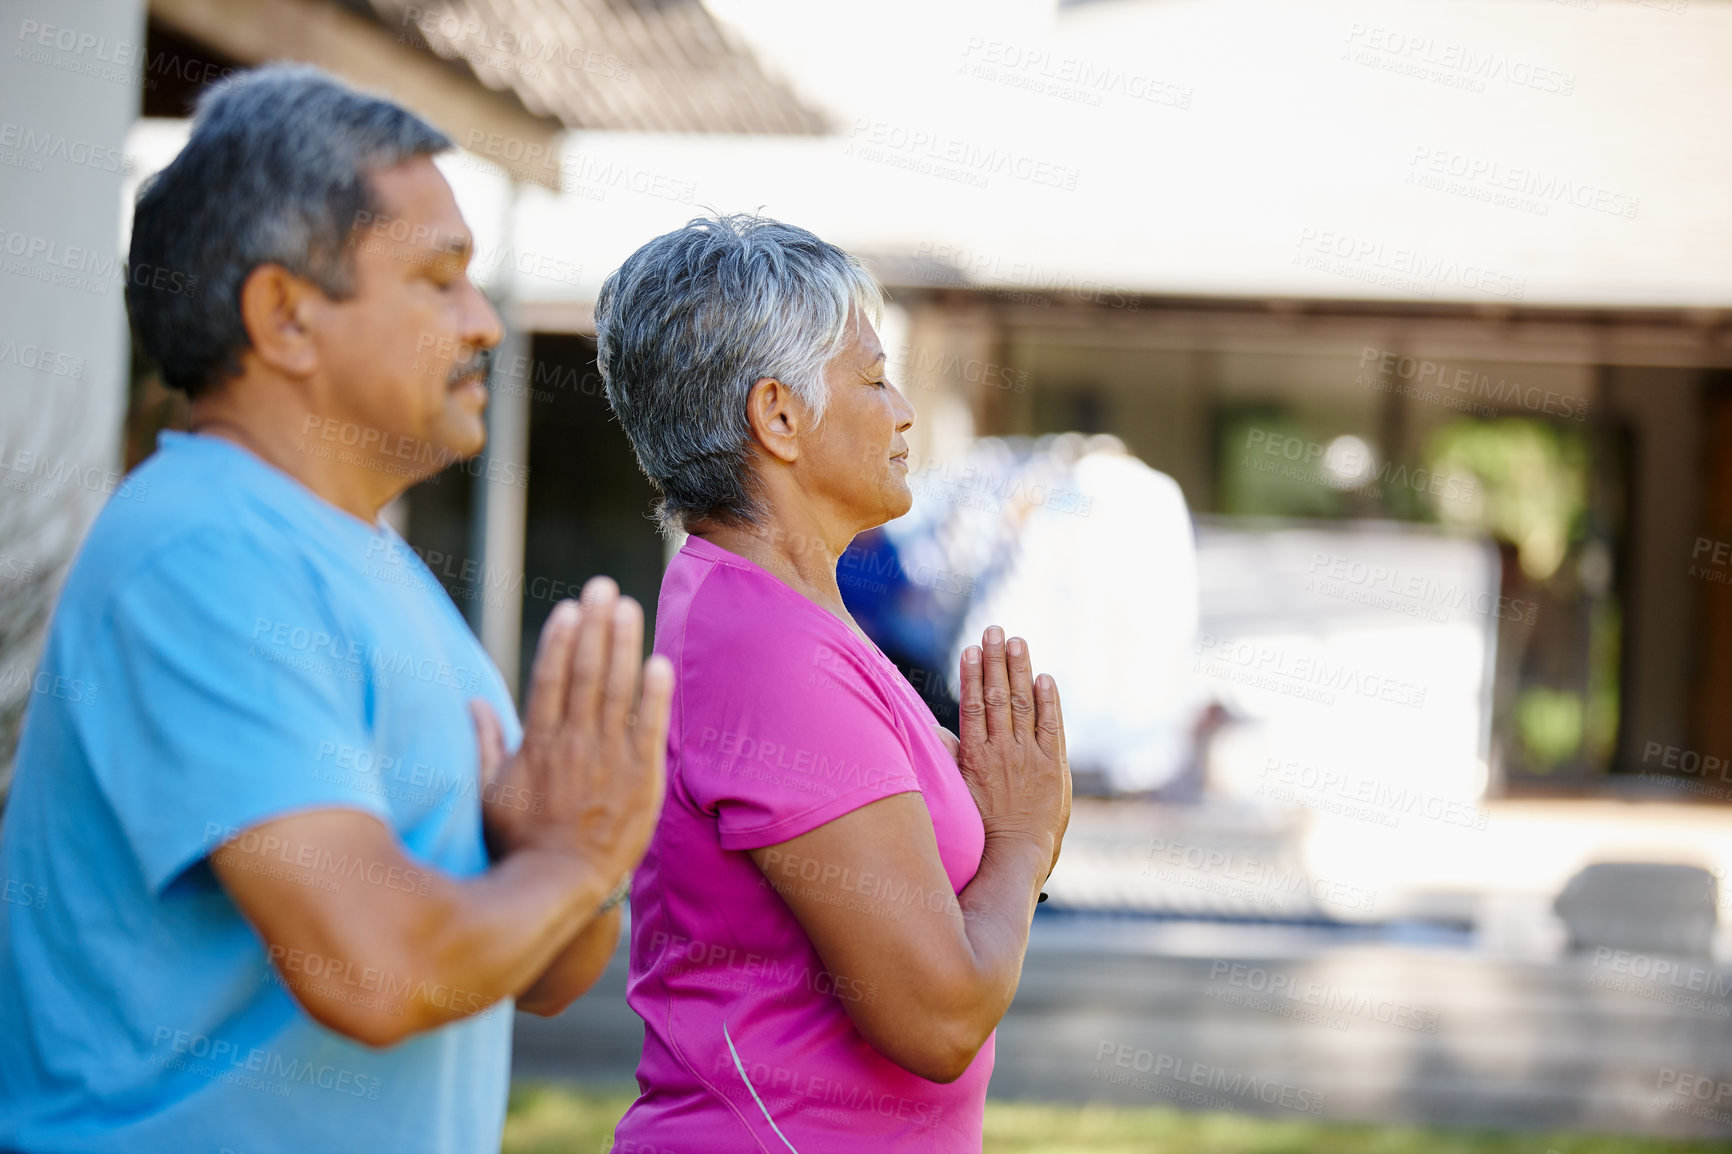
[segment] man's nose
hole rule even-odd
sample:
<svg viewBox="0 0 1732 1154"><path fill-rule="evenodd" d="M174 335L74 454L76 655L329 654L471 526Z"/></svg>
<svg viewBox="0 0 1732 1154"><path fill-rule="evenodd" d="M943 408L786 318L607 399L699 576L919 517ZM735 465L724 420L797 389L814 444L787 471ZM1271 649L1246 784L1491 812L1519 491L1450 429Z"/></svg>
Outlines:
<svg viewBox="0 0 1732 1154"><path fill-rule="evenodd" d="M459 338L464 344L481 349L493 349L503 340L504 330L501 318L487 297L470 282L469 297L463 319L463 331Z"/></svg>

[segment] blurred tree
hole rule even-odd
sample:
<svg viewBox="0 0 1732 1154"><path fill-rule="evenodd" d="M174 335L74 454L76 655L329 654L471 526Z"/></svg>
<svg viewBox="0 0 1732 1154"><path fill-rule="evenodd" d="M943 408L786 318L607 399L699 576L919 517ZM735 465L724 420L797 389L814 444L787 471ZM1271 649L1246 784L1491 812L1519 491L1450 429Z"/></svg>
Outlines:
<svg viewBox="0 0 1732 1154"><path fill-rule="evenodd" d="M1506 771L1517 777L1597 776L1609 768L1617 740L1622 616L1615 596L1610 545L1593 534L1592 444L1586 428L1524 417L1462 418L1439 426L1423 447L1428 466L1438 472L1470 475L1474 481L1472 498L1435 503L1431 512L1439 522L1486 534L1507 546L1504 597L1539 605L1532 623L1499 619L1500 679L1494 729Z"/></svg>
<svg viewBox="0 0 1732 1154"><path fill-rule="evenodd" d="M1469 419L1450 422L1433 434L1427 447L1428 465L1437 472L1471 474L1478 480L1474 499L1438 503L1435 513L1440 521L1480 529L1515 543L1523 572L1535 580L1544 581L1557 572L1572 542L1580 537L1588 500L1588 451L1586 441L1576 430L1565 430L1541 420L1505 417L1489 420Z"/></svg>

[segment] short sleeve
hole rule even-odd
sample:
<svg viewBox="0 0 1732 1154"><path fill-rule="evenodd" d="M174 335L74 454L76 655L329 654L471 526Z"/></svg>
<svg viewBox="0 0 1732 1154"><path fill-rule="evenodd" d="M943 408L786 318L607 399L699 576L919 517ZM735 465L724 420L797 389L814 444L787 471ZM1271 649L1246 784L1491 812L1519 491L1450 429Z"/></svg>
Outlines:
<svg viewBox="0 0 1732 1154"><path fill-rule="evenodd" d="M91 752L96 774L152 890L158 893L190 866L248 827L297 810L336 807L360 809L391 821L385 800L356 788L357 775L330 772L329 749L368 749L366 665L352 659L352 644L315 595L311 578L288 559L263 554L241 534L208 534L177 543L127 581L104 614L114 687L106 700L102 740Z"/></svg>
<svg viewBox="0 0 1732 1154"><path fill-rule="evenodd" d="M693 605L678 667L681 697L680 728L673 736L679 780L694 803L717 819L721 846L729 850L747 850L785 842L878 799L920 789L907 739L888 698L862 654L836 636L828 636L806 616L768 626L754 615L737 615L727 623Z"/></svg>

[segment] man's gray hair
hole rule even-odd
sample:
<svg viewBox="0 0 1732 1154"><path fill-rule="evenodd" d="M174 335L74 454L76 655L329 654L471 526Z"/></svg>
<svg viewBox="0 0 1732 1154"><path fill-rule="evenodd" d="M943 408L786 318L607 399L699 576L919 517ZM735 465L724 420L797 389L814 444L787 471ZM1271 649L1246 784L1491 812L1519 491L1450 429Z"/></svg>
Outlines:
<svg viewBox="0 0 1732 1154"><path fill-rule="evenodd" d="M643 471L662 496L656 512L664 532L671 533L698 517L735 525L755 523L762 513L756 488L746 400L756 380L771 377L787 385L821 421L829 400L823 371L853 335L855 311L877 323L882 313L882 289L858 259L803 229L748 213L699 218L644 245L603 283L596 305L598 365L610 406L623 425Z"/></svg>
<svg viewBox="0 0 1732 1154"><path fill-rule="evenodd" d="M270 262L314 283L331 299L346 299L353 293L354 249L348 242L354 229L383 211L367 179L371 172L452 147L447 136L396 104L348 88L314 66L271 65L240 74L211 88L200 98L188 143L171 164L144 183L137 201L125 285L128 310L140 348L161 370L165 383L195 396L240 371L238 355L249 344L240 309L240 287L255 267Z"/></svg>

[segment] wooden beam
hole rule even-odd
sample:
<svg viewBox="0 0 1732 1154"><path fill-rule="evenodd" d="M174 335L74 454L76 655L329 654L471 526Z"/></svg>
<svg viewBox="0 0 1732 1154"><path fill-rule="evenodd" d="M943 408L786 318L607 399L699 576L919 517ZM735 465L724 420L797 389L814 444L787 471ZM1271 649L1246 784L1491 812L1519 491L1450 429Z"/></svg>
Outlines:
<svg viewBox="0 0 1732 1154"><path fill-rule="evenodd" d="M558 148L562 126L553 120L532 115L511 96L484 88L462 64L452 65L402 41L387 28L323 0L150 0L149 13L181 33L247 65L287 59L315 64L353 84L396 101L432 122L461 146L499 165L517 180L558 189ZM509 159L513 155L555 159L553 163Z"/></svg>
<svg viewBox="0 0 1732 1154"><path fill-rule="evenodd" d="M550 301L518 300L513 302L512 323L528 332L595 336L595 326L593 301Z"/></svg>

